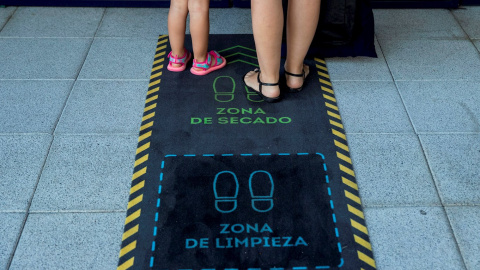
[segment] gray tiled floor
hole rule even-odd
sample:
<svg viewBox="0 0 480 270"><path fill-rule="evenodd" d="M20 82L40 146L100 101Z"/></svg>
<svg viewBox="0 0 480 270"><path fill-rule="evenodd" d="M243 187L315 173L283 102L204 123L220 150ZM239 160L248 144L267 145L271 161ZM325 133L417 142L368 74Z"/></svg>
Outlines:
<svg viewBox="0 0 480 270"><path fill-rule="evenodd" d="M379 58L354 57L338 58L330 58L328 64L329 73L331 77L331 81L393 81L393 79L377 40L375 40L376 51Z"/></svg>
<svg viewBox="0 0 480 270"><path fill-rule="evenodd" d="M124 202L128 199L128 192L131 181L130 175L133 170L134 156L132 156L136 149L137 135L116 135L110 134L106 135L76 136L74 135L56 136L51 148L31 206L31 211L51 211L68 210L72 211L99 210L124 210Z"/></svg>
<svg viewBox="0 0 480 270"><path fill-rule="evenodd" d="M140 123L139 119L142 117L146 93L148 89L148 81L126 81L104 80L83 80L76 83L72 91L71 95L55 131L56 134L75 133L127 133L136 134L140 127Z"/></svg>
<svg viewBox="0 0 480 270"><path fill-rule="evenodd" d="M372 243L372 247L375 252L376 258L377 269L400 270L406 269L427 270L431 269L446 270L456 269L457 270L465 269L464 264L445 213L444 209L440 207L410 207L404 208L400 207L390 208L366 208L365 215L368 220L375 220L368 225Z"/></svg>
<svg viewBox="0 0 480 270"><path fill-rule="evenodd" d="M462 254L468 269L480 269L480 258L478 255L480 251L480 237L471 237L476 235L480 229L480 223L478 222L480 219L480 207L476 206L477 207L446 207L448 217L449 216L455 236L460 245L460 251Z"/></svg>
<svg viewBox="0 0 480 270"><path fill-rule="evenodd" d="M418 139L414 134L349 134L348 137L352 158L355 162L355 171L357 178L363 180L358 182L360 193L364 207L377 206L414 206L423 205L427 206L436 205L440 205L440 201L438 197L434 183L430 173Z"/></svg>
<svg viewBox="0 0 480 270"><path fill-rule="evenodd" d="M158 34L166 34L167 9L0 7L0 232L0 268L21 269L115 269L119 248L142 109ZM480 268L478 257L480 213L480 110L480 33L478 29L480 6L459 10L375 10L378 58L334 58L327 61L348 138L378 269L459 269L476 270ZM252 33L248 9L211 9L211 33Z"/></svg>
<svg viewBox="0 0 480 270"><path fill-rule="evenodd" d="M0 133L52 133L65 105L65 103L73 85L74 80L5 80L0 83L0 105L2 109L2 116L0 119Z"/></svg>
<svg viewBox="0 0 480 270"><path fill-rule="evenodd" d="M2 69L0 73L0 79L75 79L82 65L92 39L84 38L8 38L0 38L0 59L2 59Z"/></svg>
<svg viewBox="0 0 480 270"><path fill-rule="evenodd" d="M5 28L0 32L0 36L5 37L93 37L97 29L103 14L103 9L87 8L65 8L47 9L39 7L19 7L14 14Z"/></svg>
<svg viewBox="0 0 480 270"><path fill-rule="evenodd" d="M465 39L467 36L449 10L439 9L410 9L406 10L384 9L374 10L375 20L376 34L379 39Z"/></svg>
<svg viewBox="0 0 480 270"><path fill-rule="evenodd" d="M465 9L461 9L455 10L452 11L453 15L455 16L462 27L471 39L480 39L480 28L477 26L480 25L480 7L476 6L478 7L469 7Z"/></svg>
<svg viewBox="0 0 480 270"><path fill-rule="evenodd" d="M0 12L0 30L4 27L5 23L10 19L12 15L15 11L18 8L16 7L5 7L7 8L3 8Z"/></svg>
<svg viewBox="0 0 480 270"><path fill-rule="evenodd" d="M21 231L22 224L26 213L0 213L0 229L2 233L1 239L0 252L0 269L6 269L10 257L13 253L15 249L16 242L20 235Z"/></svg>
<svg viewBox="0 0 480 270"><path fill-rule="evenodd" d="M155 51L157 39L125 38L120 39L116 38L96 38L93 43L80 73L79 79L111 79L124 80L139 79L148 80L150 75L150 71L152 64L152 60Z"/></svg>
<svg viewBox="0 0 480 270"><path fill-rule="evenodd" d="M0 167L0 212L5 211L26 211L30 200L35 190L36 185L45 162L45 158L49 150L52 138L52 136L47 134L30 134L28 135L0 135L0 156L1 160Z"/></svg>
<svg viewBox="0 0 480 270"><path fill-rule="evenodd" d="M394 83L386 81L336 81L334 84L337 100L341 114L343 117L343 122L347 133L413 133L413 129Z"/></svg>
<svg viewBox="0 0 480 270"><path fill-rule="evenodd" d="M117 244L118 238L122 234L124 213L50 213L46 214L30 214L24 228L10 268L22 270L28 269L115 269L120 249Z"/></svg>
<svg viewBox="0 0 480 270"><path fill-rule="evenodd" d="M431 39L415 40L379 39L379 42L391 71L395 80L452 80L456 79L465 80L480 80L480 56L472 43L468 40Z"/></svg>

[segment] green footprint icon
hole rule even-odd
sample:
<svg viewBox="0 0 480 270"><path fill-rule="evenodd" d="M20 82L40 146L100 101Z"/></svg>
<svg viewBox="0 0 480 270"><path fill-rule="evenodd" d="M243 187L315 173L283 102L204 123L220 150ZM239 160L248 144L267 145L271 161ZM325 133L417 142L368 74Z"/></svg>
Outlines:
<svg viewBox="0 0 480 270"><path fill-rule="evenodd" d="M255 91L249 90L245 85L245 90L247 94L247 100L251 101L252 102L263 102L263 100Z"/></svg>
<svg viewBox="0 0 480 270"><path fill-rule="evenodd" d="M213 87L215 95L215 100L219 102L229 102L233 100L234 98L234 94L236 86L235 80L232 77L228 76L219 76L214 80Z"/></svg>

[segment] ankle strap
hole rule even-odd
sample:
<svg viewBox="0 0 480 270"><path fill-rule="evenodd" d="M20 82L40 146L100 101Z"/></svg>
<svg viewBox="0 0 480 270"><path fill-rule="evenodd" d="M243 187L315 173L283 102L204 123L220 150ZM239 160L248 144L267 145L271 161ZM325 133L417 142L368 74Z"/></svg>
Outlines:
<svg viewBox="0 0 480 270"><path fill-rule="evenodd" d="M168 55L169 59L169 62L176 64L183 64L185 63L188 56L188 51L185 49L184 48L184 53L182 57L178 57L178 55L173 56L173 51Z"/></svg>
<svg viewBox="0 0 480 270"><path fill-rule="evenodd" d="M279 82L275 83L265 83L260 80L260 71L259 71L257 76L257 80L260 85L265 86L275 86L279 85Z"/></svg>
<svg viewBox="0 0 480 270"><path fill-rule="evenodd" d="M285 74L289 75L290 76L299 77L303 77L305 76L305 72L302 68L302 74L294 74L289 72L285 70Z"/></svg>

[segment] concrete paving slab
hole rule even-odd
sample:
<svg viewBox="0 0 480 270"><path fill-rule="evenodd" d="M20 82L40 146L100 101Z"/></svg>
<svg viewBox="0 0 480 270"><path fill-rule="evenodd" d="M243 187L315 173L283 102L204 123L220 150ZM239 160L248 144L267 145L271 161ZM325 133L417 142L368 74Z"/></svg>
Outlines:
<svg viewBox="0 0 480 270"><path fill-rule="evenodd" d="M19 7L8 23L0 33L0 37L93 37L95 34L104 12L104 8L87 8L43 7Z"/></svg>
<svg viewBox="0 0 480 270"><path fill-rule="evenodd" d="M449 10L445 9L374 9L375 23L375 34L380 39L462 39L468 38Z"/></svg>
<svg viewBox="0 0 480 270"><path fill-rule="evenodd" d="M36 38L0 38L0 59L2 59L2 65L0 65L0 79L75 79L82 65L91 42L91 39L83 38L44 38L40 39Z"/></svg>
<svg viewBox="0 0 480 270"><path fill-rule="evenodd" d="M465 269L463 262L456 245L454 238L444 211L441 207L407 207L405 208L369 208L365 209L365 214L371 242L376 261L377 269L400 270L406 269L425 270L437 269L440 270L449 270L453 269L458 270Z"/></svg>
<svg viewBox="0 0 480 270"><path fill-rule="evenodd" d="M169 8L107 8L101 25L98 30L96 37L128 37L151 38L157 38L161 34L168 34L167 21Z"/></svg>
<svg viewBox="0 0 480 270"><path fill-rule="evenodd" d="M442 200L445 205L480 205L480 178L480 134L476 134L430 134L420 135L421 142L424 148L425 154L432 172Z"/></svg>
<svg viewBox="0 0 480 270"><path fill-rule="evenodd" d="M378 39L390 69L395 80L480 80L480 55L471 42L466 40L386 40Z"/></svg>
<svg viewBox="0 0 480 270"><path fill-rule="evenodd" d="M34 197L30 211L59 211L63 210L76 211L101 210L125 210L128 198L138 135L111 135L73 136L56 136L54 140Z"/></svg>
<svg viewBox="0 0 480 270"><path fill-rule="evenodd" d="M347 133L413 133L413 128L411 125L399 94L393 82L371 81L335 81L333 84L337 101L342 117L345 129Z"/></svg>
<svg viewBox="0 0 480 270"><path fill-rule="evenodd" d="M379 58L361 57L344 57L326 58L327 65L331 81L347 80L348 81L393 81L393 80L382 52L377 40L375 40L375 47L378 57Z"/></svg>
<svg viewBox="0 0 480 270"><path fill-rule="evenodd" d="M6 23L11 17L18 7L11 7L6 7L0 8L0 34L2 29L4 27Z"/></svg>
<svg viewBox="0 0 480 270"><path fill-rule="evenodd" d="M93 43L79 76L79 79L143 79L148 80L151 72L151 69L157 43L158 37L153 39L127 38L123 39L113 38L96 38Z"/></svg>
<svg viewBox="0 0 480 270"><path fill-rule="evenodd" d="M0 135L0 212L5 211L26 211L29 201L34 193L34 189L45 161L52 138L52 136L45 134L37 134L33 135Z"/></svg>
<svg viewBox="0 0 480 270"><path fill-rule="evenodd" d="M0 82L0 106L2 109L0 116L0 133L52 133L63 109L66 100L74 82L73 80L29 80L25 81L19 80L4 80Z"/></svg>
<svg viewBox="0 0 480 270"><path fill-rule="evenodd" d="M0 231L2 232L0 235L0 243L2 243L0 246L0 269L6 269L11 255L13 254L16 242L19 237L24 218L27 213L0 213Z"/></svg>
<svg viewBox="0 0 480 270"><path fill-rule="evenodd" d="M227 9L210 9L210 34L253 34L251 16L251 9L233 8L229 8Z"/></svg>
<svg viewBox="0 0 480 270"><path fill-rule="evenodd" d="M64 213L30 214L21 237L11 265L10 270L19 269L95 269L115 269L118 259L121 238L125 213Z"/></svg>
<svg viewBox="0 0 480 270"><path fill-rule="evenodd" d="M97 37L130 37L155 38L163 34L168 34L168 13L169 9L152 9L138 8L134 9L122 8L107 8L102 24L97 33ZM210 34L248 34L252 33L250 9L228 8L230 9L218 9L212 8L210 11ZM186 33L190 33L189 28L189 20L187 23Z"/></svg>
<svg viewBox="0 0 480 270"><path fill-rule="evenodd" d="M74 133L128 133L135 134L139 131L145 103L145 98L148 88L148 81L103 81L89 80L87 81L77 81L71 94L67 104L55 131L55 134Z"/></svg>
<svg viewBox="0 0 480 270"><path fill-rule="evenodd" d="M472 207L463 207L447 207L446 210L448 216L460 249L468 270L480 269L480 259L478 255L480 252L480 238L476 236L480 230L480 223L478 222L480 219L480 206Z"/></svg>
<svg viewBox="0 0 480 270"><path fill-rule="evenodd" d="M348 134L348 139L357 180L363 204L366 207L381 206L416 206L420 205L437 206L441 205L440 200L438 196L418 139L415 134Z"/></svg>
<svg viewBox="0 0 480 270"><path fill-rule="evenodd" d="M467 81L414 81L412 82L398 82L397 85L405 103L407 109L417 132L480 132L480 101L480 86L479 82Z"/></svg>
<svg viewBox="0 0 480 270"><path fill-rule="evenodd" d="M457 20L461 26L471 39L480 39L480 30L478 26L480 25L480 6L468 6L461 9L456 9L452 10L453 15Z"/></svg>
<svg viewBox="0 0 480 270"><path fill-rule="evenodd" d="M480 52L480 40L476 40L475 39L474 44L479 52Z"/></svg>

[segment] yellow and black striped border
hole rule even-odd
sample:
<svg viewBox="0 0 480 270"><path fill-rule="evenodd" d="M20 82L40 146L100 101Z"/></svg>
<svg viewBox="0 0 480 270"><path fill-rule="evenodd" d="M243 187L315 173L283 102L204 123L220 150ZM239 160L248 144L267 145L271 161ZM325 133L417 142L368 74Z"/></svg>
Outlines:
<svg viewBox="0 0 480 270"><path fill-rule="evenodd" d="M315 64L321 85L322 95L324 99L331 130L334 137L333 143L336 147L336 155L339 161L338 165L341 172L341 179L343 183L344 191L347 203L348 210L350 214L350 222L355 243L358 257L362 264L361 269L376 269L376 265L373 256L372 248L370 243L361 202L359 195L352 163L350 156L348 144L337 103L328 71L326 63L323 59L315 58Z"/></svg>
<svg viewBox="0 0 480 270"><path fill-rule="evenodd" d="M152 128L154 123L153 119L157 105L159 86L161 79L167 48L168 36L162 34L158 40L147 94L145 104L144 112L140 129L140 134L138 140L138 146L136 152L136 157L135 161L129 200L127 208L127 216L125 222L125 227L122 239L122 243L119 258L119 265L116 270L126 270L135 265L135 258L132 251L137 247L137 234L141 228L138 221L142 211L141 206L143 199L143 191L145 184L145 180L144 176L147 172L147 167L144 163L149 159L150 139L152 135Z"/></svg>

